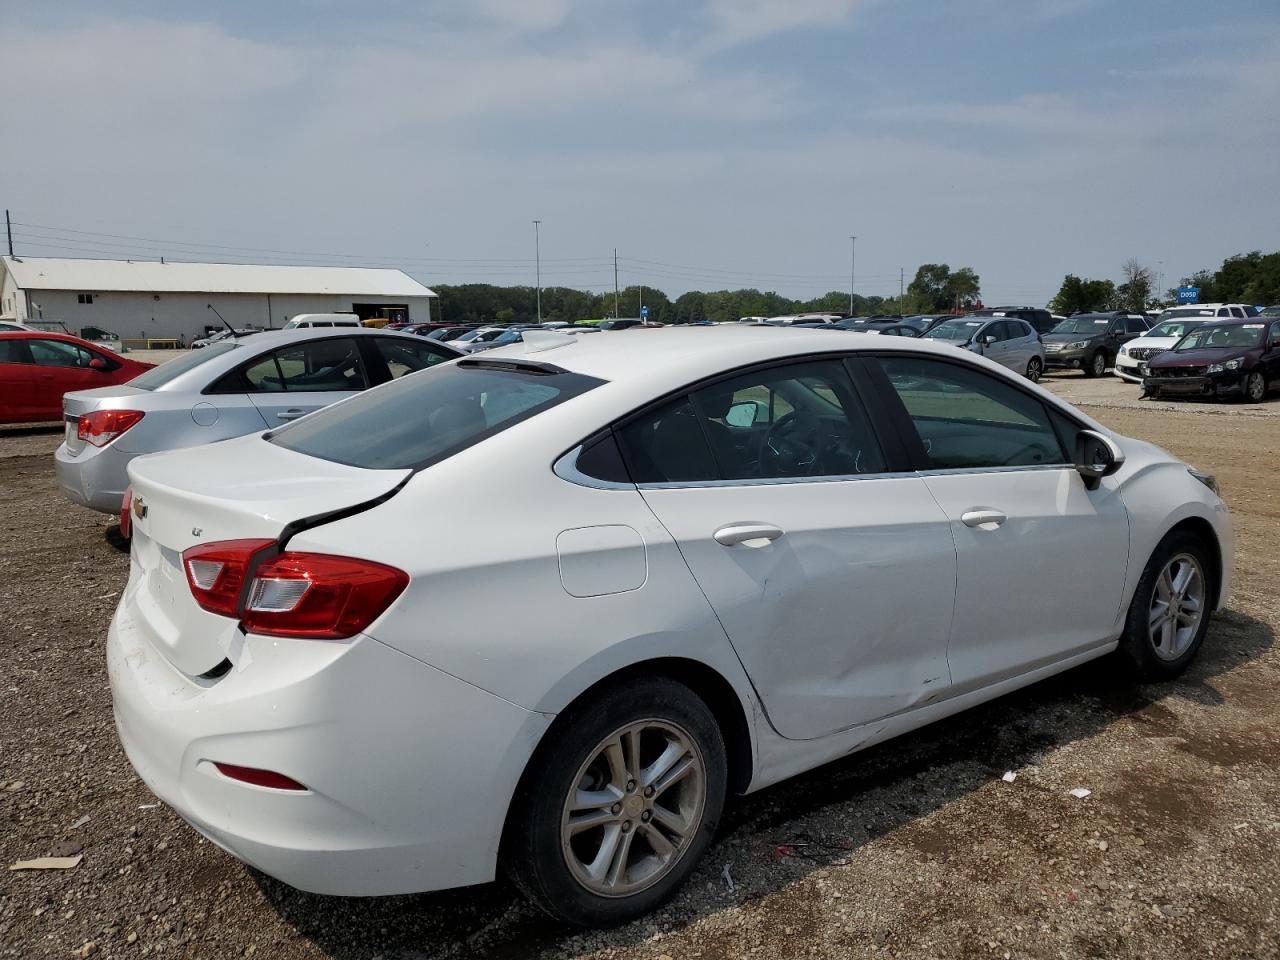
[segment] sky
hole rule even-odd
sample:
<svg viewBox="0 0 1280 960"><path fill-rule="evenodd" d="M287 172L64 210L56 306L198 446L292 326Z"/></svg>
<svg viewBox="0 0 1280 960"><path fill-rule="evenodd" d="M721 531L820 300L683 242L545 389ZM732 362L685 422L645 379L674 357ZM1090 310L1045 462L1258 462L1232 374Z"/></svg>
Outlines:
<svg viewBox="0 0 1280 960"><path fill-rule="evenodd" d="M986 303L1047 303L1066 274L1117 279L1124 260L1135 256L1171 284L1234 253L1280 247L1280 5L1273 0L718 0L471 0L465 3L308 0L35 4L0 0L4 92L0 97L0 205L11 208L18 254L398 266L425 283L535 283L535 219L540 219L541 284L611 290L615 247L621 283L683 290L755 287L801 298L850 287L851 235L857 235L854 286L860 294L893 295L921 262L974 267Z"/></svg>

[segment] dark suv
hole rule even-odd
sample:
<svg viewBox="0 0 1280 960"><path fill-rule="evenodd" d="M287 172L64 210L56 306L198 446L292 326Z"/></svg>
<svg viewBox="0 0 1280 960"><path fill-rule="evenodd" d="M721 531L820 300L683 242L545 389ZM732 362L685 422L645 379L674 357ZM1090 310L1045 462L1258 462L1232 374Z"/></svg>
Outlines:
<svg viewBox="0 0 1280 960"><path fill-rule="evenodd" d="M1208 323L1190 332L1171 349L1139 366L1145 396L1198 396L1202 397L1239 396L1250 402L1262 402L1270 389L1280 386L1280 319L1259 317L1253 320L1219 321Z"/></svg>
<svg viewBox="0 0 1280 960"><path fill-rule="evenodd" d="M1029 323L1041 336L1051 331L1056 322L1048 310L1023 306L1003 306L972 311L972 315L991 316L999 316L1023 319Z"/></svg>
<svg viewBox="0 0 1280 960"><path fill-rule="evenodd" d="M1149 328L1148 319L1143 315L1120 312L1077 314L1058 323L1049 334L1043 336L1046 355L1046 366L1051 369L1082 369L1087 377L1100 377L1114 364L1117 353L1124 344L1146 333Z"/></svg>

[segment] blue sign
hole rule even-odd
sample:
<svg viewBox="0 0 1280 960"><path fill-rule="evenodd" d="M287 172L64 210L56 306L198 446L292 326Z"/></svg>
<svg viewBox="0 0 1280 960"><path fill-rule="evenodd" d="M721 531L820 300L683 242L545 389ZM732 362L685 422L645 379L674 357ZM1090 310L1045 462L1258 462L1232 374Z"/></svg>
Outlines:
<svg viewBox="0 0 1280 960"><path fill-rule="evenodd" d="M1178 287L1176 293L1176 301L1180 304L1193 304L1198 303L1201 290L1199 287Z"/></svg>
<svg viewBox="0 0 1280 960"><path fill-rule="evenodd" d="M642 320L646 320L649 314L649 310L648 306L642 305L640 308L640 316Z"/></svg>

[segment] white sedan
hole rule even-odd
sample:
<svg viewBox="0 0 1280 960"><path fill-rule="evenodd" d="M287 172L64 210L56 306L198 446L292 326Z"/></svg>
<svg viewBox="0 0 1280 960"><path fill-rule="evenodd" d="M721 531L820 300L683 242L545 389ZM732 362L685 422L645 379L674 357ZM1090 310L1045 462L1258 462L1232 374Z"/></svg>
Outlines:
<svg viewBox="0 0 1280 960"><path fill-rule="evenodd" d="M568 923L603 926L637 917L670 896L709 847L728 796L757 789L1104 655L1145 682L1175 677L1193 660L1227 591L1233 551L1229 517L1212 480L1149 444L1119 436L1008 369L952 347L908 339L736 326L616 338L529 332L521 345L455 361L372 390L267 433L132 462L132 575L110 628L107 655L119 736L134 767L154 792L221 848L298 888L326 894L396 894L485 882L502 866L540 907Z"/></svg>

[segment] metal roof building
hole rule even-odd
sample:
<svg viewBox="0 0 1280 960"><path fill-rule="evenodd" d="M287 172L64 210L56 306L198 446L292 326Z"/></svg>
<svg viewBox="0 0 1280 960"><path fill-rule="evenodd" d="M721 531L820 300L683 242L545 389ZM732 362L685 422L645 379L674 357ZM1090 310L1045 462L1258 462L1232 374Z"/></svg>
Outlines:
<svg viewBox="0 0 1280 960"><path fill-rule="evenodd" d="M297 313L353 312L362 318L429 320L434 292L397 269L357 267L324 267L2 256L0 260L0 318L60 324L76 335L87 326L110 331L125 339L192 339L221 326L209 304L237 327L279 328Z"/></svg>

